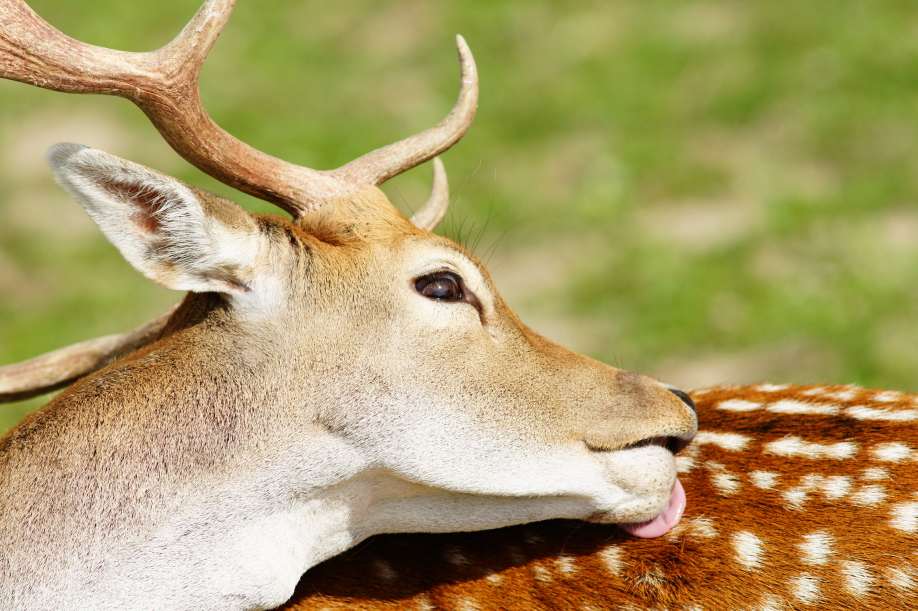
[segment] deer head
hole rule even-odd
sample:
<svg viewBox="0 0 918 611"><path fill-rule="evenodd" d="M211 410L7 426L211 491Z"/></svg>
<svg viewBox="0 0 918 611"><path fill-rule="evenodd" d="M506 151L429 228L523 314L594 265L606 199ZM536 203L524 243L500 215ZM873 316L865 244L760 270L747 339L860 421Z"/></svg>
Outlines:
<svg viewBox="0 0 918 611"><path fill-rule="evenodd" d="M638 536L662 535L678 521L684 501L673 456L693 438L697 422L689 397L648 377L610 367L564 349L526 328L501 299L481 263L459 245L431 233L448 199L441 171L430 202L410 221L399 214L376 186L389 178L435 156L459 140L471 121L478 101L474 62L462 38L458 39L463 84L455 109L440 125L328 172L296 167L249 148L217 127L200 107L197 72L232 8L232 0L209 0L176 40L157 52L134 54L95 48L68 38L45 23L19 0L2 0L0 7L0 76L59 91L105 93L129 98L141 108L177 152L207 173L239 189L276 203L294 219L248 213L235 204L139 165L81 145L59 144L48 153L48 163L61 185L73 194L120 252L140 273L170 289L190 292L170 317L132 337L139 349L72 386L0 441L0 540L4 551L0 597L8 606L128 608L140 600L162 609L265 609L286 601L302 571L378 532L477 530L560 516L629 525Z"/></svg>

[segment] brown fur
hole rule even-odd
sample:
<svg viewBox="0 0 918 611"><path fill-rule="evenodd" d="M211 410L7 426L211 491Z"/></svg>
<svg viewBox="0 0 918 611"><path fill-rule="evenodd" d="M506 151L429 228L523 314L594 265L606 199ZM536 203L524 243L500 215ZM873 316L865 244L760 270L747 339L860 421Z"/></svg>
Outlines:
<svg viewBox="0 0 918 611"><path fill-rule="evenodd" d="M351 610L479 610L534 611L627 609L637 611L740 611L794 609L894 611L916 608L918 589L918 531L899 528L918 499L918 396L837 386L780 388L764 385L738 388L716 388L692 393L699 409L700 437L684 453L680 478L687 492L688 508L678 528L663 538L646 540L630 537L617 527L570 521L552 521L478 533L389 535L379 536L305 573L286 611ZM792 438L823 444L850 442L858 445L849 459L783 456L767 451L766 444ZM705 432L736 433L750 438L742 452L705 442ZM736 546L749 536L754 535L762 545L758 562L741 562ZM903 444L911 453L899 460L882 460L877 448L893 442ZM851 487L834 499L826 480L813 477L845 476ZM778 474L772 489L757 487L749 473L758 471ZM737 399L763 404L750 412L722 409L724 402ZM899 422L864 419L863 407L900 416ZM824 557L817 548L804 552L814 533L830 537ZM782 401L791 399L830 414L785 413L800 408Z"/></svg>

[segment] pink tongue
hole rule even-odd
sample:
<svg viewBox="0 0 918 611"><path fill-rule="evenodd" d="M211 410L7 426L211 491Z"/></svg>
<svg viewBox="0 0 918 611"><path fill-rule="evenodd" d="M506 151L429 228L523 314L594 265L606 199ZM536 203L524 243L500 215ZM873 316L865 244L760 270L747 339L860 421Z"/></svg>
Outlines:
<svg viewBox="0 0 918 611"><path fill-rule="evenodd" d="M680 520L686 506L686 498L684 490L681 484L677 478L669 503L658 516L646 522L635 524L620 524L624 530L637 537L648 538L660 537L670 531Z"/></svg>

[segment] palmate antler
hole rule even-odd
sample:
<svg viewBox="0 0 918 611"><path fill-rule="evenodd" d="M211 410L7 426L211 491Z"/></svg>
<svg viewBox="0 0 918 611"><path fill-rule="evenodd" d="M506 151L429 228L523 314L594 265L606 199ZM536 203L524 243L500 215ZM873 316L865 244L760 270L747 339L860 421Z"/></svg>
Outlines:
<svg viewBox="0 0 918 611"><path fill-rule="evenodd" d="M207 174L236 189L277 205L296 218L333 198L344 196L367 185L377 185L442 153L461 138L473 120L477 106L478 74L471 53L462 36L457 36L462 85L455 106L445 119L430 129L367 154L335 170L322 171L291 164L250 147L216 125L202 106L198 86L202 64L232 12L235 0L207 0L175 40L157 51L138 53L113 50L82 43L63 34L42 19L21 0L0 0L0 77L55 91L74 93L92 93L118 96L134 101L177 153ZM172 312L172 308L132 332L90 340L42 355L21 363L0 367L0 403L20 400L61 388L157 338ZM432 231L443 217L448 201L448 189L443 164L434 158L434 180L430 198L410 220L419 227Z"/></svg>

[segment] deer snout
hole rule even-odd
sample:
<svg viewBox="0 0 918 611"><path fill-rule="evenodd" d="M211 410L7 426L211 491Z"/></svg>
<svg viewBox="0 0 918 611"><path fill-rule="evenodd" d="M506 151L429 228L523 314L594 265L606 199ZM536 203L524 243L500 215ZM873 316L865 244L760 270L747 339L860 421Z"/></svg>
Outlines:
<svg viewBox="0 0 918 611"><path fill-rule="evenodd" d="M694 437L694 431L689 438L677 436L669 437L665 446L671 450L674 455L686 448ZM687 406L688 406L697 417L697 410L693 401L688 394L678 389L668 388L669 391L675 395Z"/></svg>
<svg viewBox="0 0 918 611"><path fill-rule="evenodd" d="M582 441L593 451L610 451L650 445L661 446L676 454L683 450L693 439L697 430L697 414L694 403L685 392L662 385L648 378L641 379L639 386L633 377L630 391L588 426Z"/></svg>

